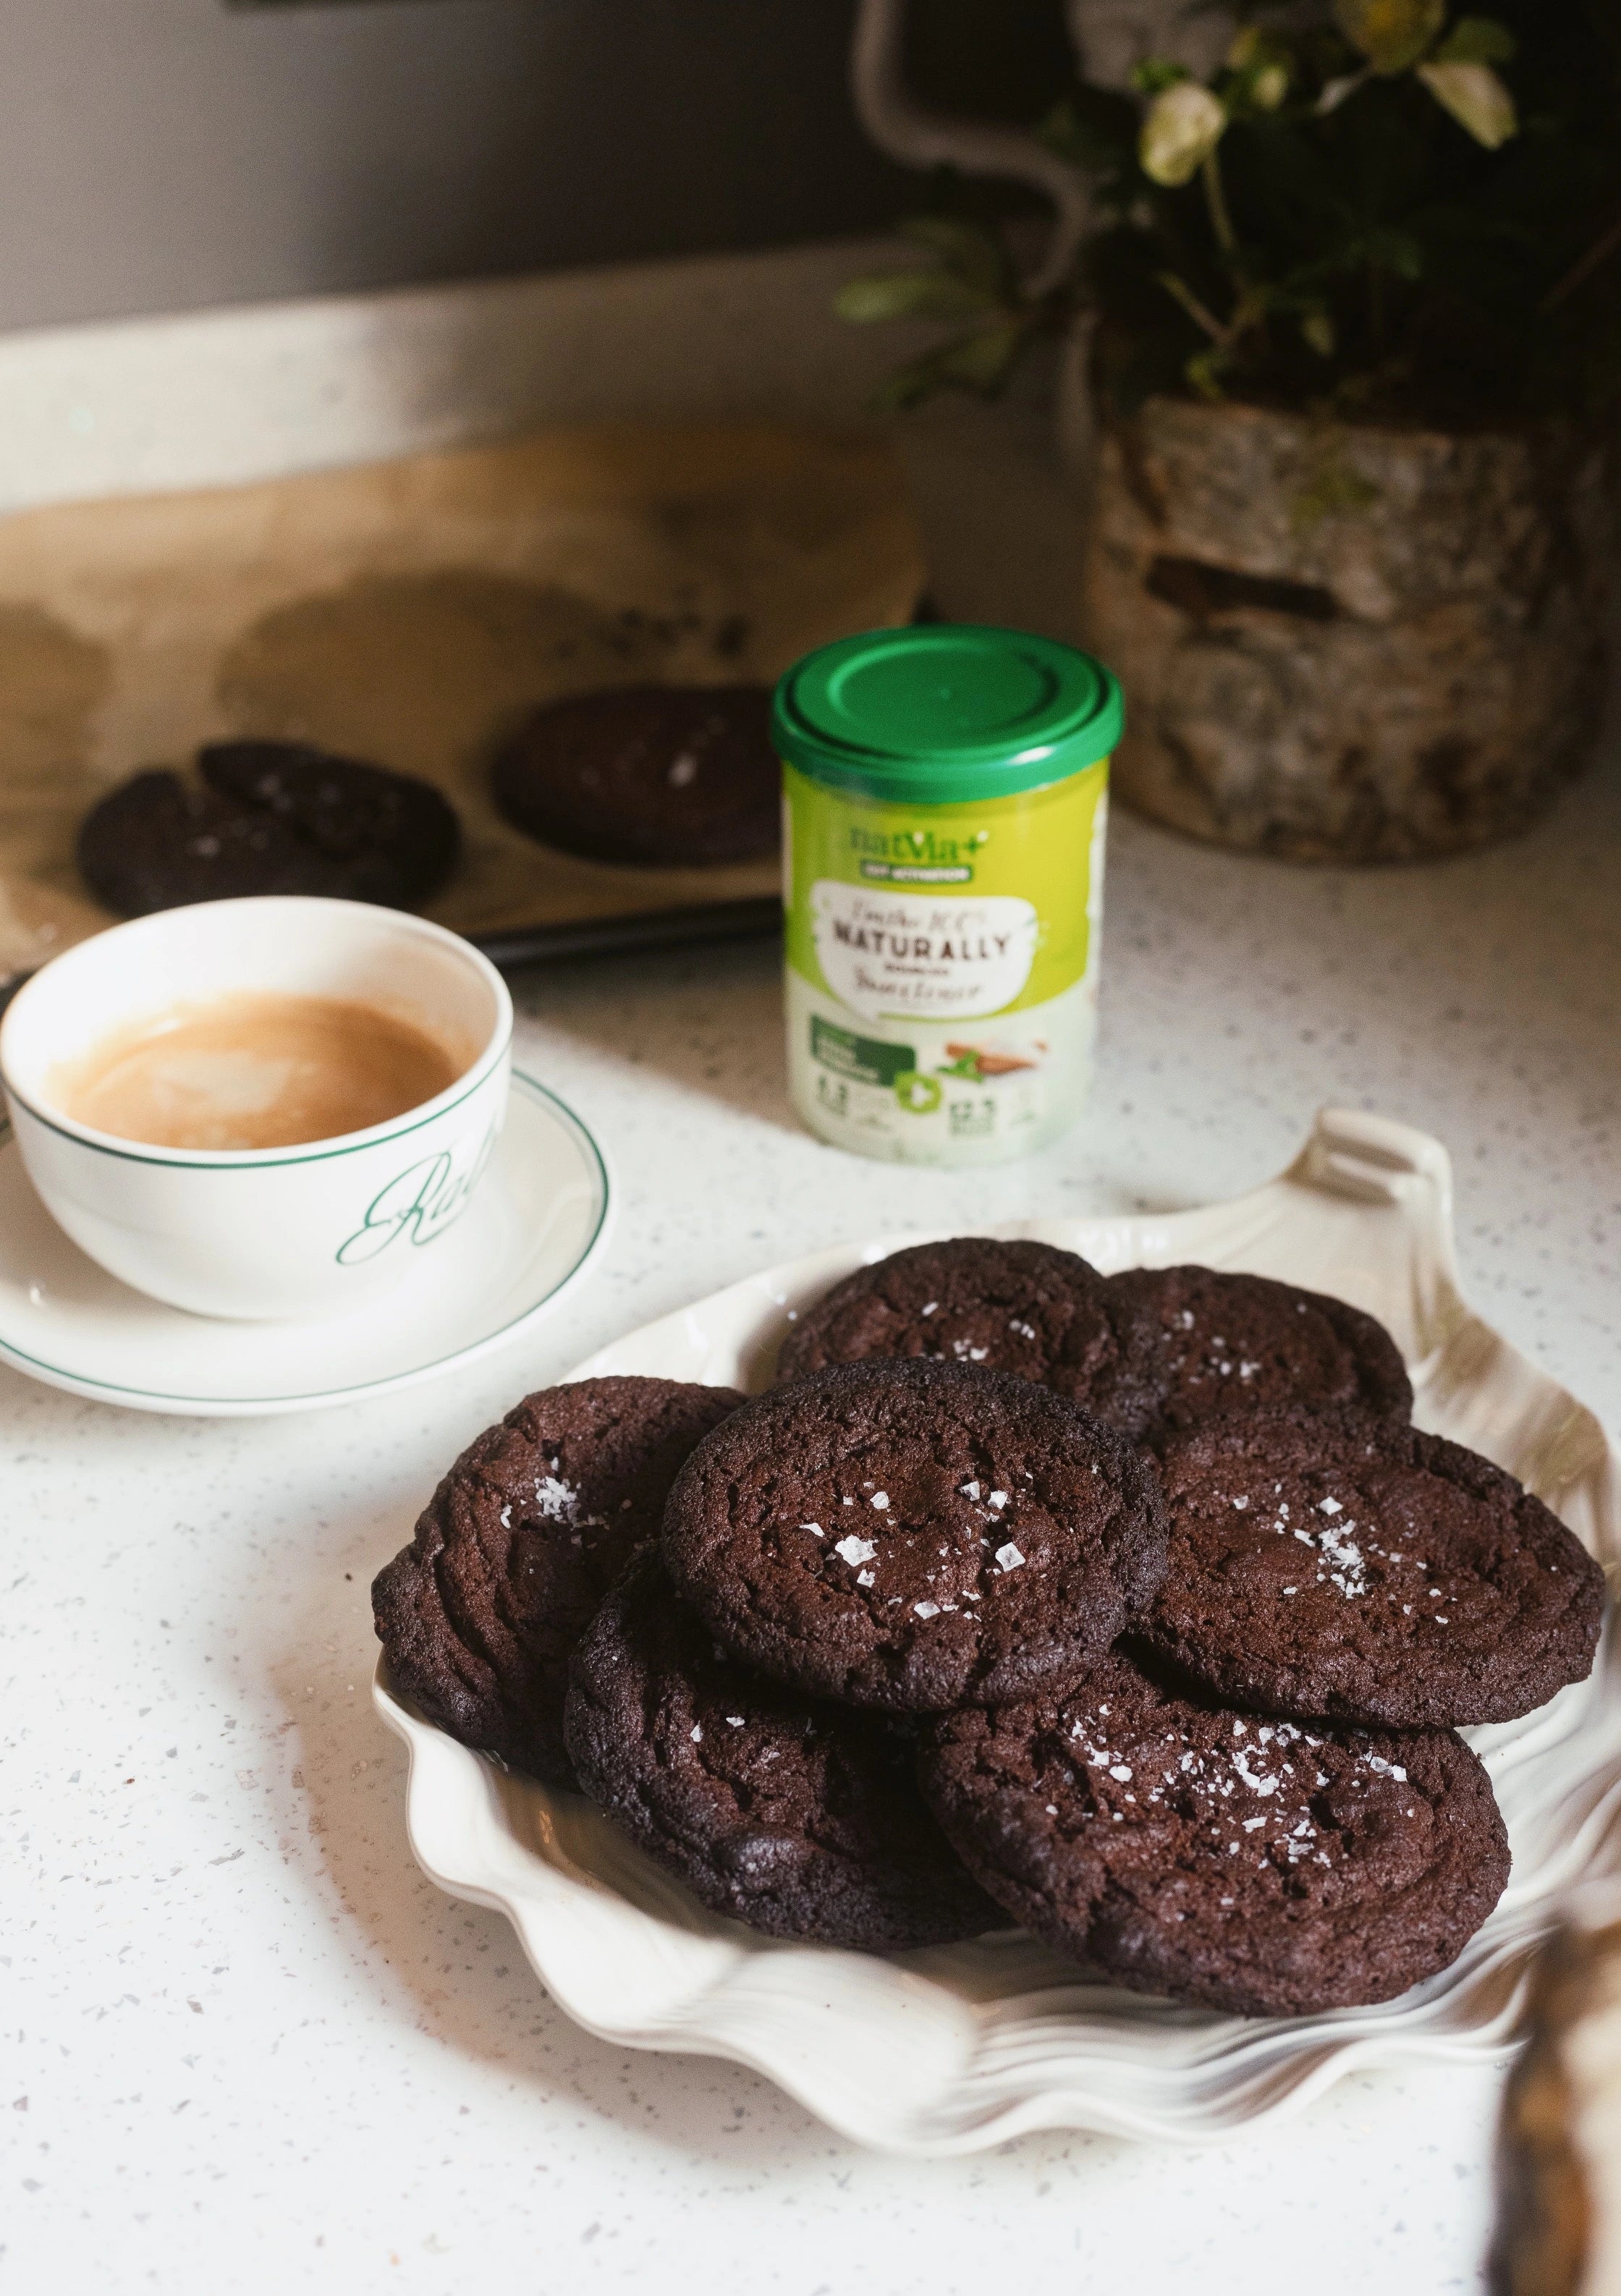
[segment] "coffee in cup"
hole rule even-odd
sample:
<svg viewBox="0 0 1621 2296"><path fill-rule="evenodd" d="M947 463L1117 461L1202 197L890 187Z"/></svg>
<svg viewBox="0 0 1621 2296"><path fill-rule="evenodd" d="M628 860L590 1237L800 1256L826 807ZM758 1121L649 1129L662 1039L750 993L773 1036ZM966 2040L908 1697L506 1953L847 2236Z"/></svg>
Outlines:
<svg viewBox="0 0 1621 2296"><path fill-rule="evenodd" d="M240 992L180 1004L117 1028L47 1076L47 1097L56 1111L80 1124L118 1138L176 1149L233 1151L271 1148L337 1138L389 1120L446 1091L477 1055L477 1045L452 1046L414 1017L354 999L268 992Z"/></svg>
<svg viewBox="0 0 1621 2296"><path fill-rule="evenodd" d="M505 984L481 952L430 920L374 906L309 897L264 895L158 912L107 930L58 955L22 987L0 1021L0 1074L23 1165L45 1207L80 1249L127 1284L192 1314L256 1320L345 1313L376 1298L453 1231L490 1161L508 1102L512 1012Z"/></svg>

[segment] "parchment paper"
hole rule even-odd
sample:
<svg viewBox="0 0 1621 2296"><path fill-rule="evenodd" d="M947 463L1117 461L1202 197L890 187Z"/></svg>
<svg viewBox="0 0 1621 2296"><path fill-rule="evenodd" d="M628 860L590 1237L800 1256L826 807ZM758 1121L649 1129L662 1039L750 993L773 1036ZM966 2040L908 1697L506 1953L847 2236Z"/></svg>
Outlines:
<svg viewBox="0 0 1621 2296"><path fill-rule="evenodd" d="M487 798L487 758L499 740L538 702L561 694L645 680L771 681L799 652L849 631L906 619L922 583L921 555L897 463L872 440L773 428L610 426L549 431L514 442L228 488L46 507L0 520L0 974L31 965L111 921L78 880L72 844L80 817L103 790L144 764L187 764L199 742L233 732L294 736L435 779L462 815L467 849L457 876L429 912L458 930L497 929L733 898L776 888L775 861L686 871L630 869L583 861L535 843L501 823Z"/></svg>

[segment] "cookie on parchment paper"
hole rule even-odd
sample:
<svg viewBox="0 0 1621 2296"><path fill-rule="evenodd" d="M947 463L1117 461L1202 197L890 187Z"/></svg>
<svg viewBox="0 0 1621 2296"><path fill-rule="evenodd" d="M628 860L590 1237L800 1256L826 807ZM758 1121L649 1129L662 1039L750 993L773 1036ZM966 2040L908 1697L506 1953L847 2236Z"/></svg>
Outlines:
<svg viewBox="0 0 1621 2296"><path fill-rule="evenodd" d="M111 791L90 812L78 831L78 858L82 876L99 899L123 917L213 899L261 895L314 895L412 908L428 899L449 878L460 853L461 831L454 810L438 789L418 778L291 742L245 739L206 744L198 755L198 782L163 768L142 772Z"/></svg>
<svg viewBox="0 0 1621 2296"><path fill-rule="evenodd" d="M770 735L770 693L765 687L645 685L571 696L538 709L502 748L493 764L492 788L497 808L514 826L541 841L590 859L642 866L707 867L764 857L776 851L781 835L781 767Z"/></svg>

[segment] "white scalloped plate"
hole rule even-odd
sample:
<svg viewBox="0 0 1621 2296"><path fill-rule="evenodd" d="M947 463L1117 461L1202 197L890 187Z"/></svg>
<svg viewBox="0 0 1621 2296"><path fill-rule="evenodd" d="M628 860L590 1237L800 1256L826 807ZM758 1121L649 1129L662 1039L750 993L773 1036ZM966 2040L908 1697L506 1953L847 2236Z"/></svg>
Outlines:
<svg viewBox="0 0 1621 2296"><path fill-rule="evenodd" d="M1527 1956L1576 1879L1621 1866L1621 1699L1613 1694L1617 1657L1609 1635L1596 1674L1520 1722L1468 1732L1490 1769L1513 1845L1513 1877L1499 1906L1453 1968L1389 2004L1306 2019L1244 2021L1184 2009L1098 1985L1020 1933L887 1958L772 1942L708 1913L580 1800L505 1774L425 1723L377 1685L378 1710L411 1749L408 1828L418 1862L446 1891L503 1911L543 1981L569 2014L594 2033L632 2046L726 2056L760 2070L848 2137L915 2155L967 2153L1037 2128L1078 2128L1181 2143L1211 2139L1317 2095L1347 2070L1417 2058L1476 2063L1500 2056L1513 2040ZM1075 1249L1105 1269L1193 1261L1272 1275L1341 1296L1382 1318L1413 1371L1420 1423L1485 1451L1535 1488L1607 1563L1621 1556L1621 1464L1592 1415L1494 1333L1459 1297L1452 1239L1450 1162L1437 1141L1387 1119L1329 1111L1287 1174L1236 1202L1160 1218L1026 1222L994 1230ZM844 1245L763 1273L603 1349L573 1375L637 1373L757 1389L765 1384L790 1310L912 1236Z"/></svg>

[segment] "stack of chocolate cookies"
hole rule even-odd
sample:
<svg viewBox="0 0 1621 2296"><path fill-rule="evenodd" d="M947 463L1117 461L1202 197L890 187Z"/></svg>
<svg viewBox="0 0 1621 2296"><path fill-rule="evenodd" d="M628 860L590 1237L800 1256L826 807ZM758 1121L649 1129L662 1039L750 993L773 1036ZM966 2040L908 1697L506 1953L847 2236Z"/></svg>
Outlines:
<svg viewBox="0 0 1621 2296"><path fill-rule="evenodd" d="M377 1624L398 1688L452 1734L551 1784L577 1785L710 1907L773 1935L880 1950L950 1941L1016 1921L1117 1983L1240 2014L1299 2014L1388 1998L1450 1964L1499 1898L1510 1853L1487 1775L1456 1726L1521 1716L1591 1669L1603 1601L1598 1566L1540 1502L1485 1458L1412 1429L1406 1371L1384 1329L1344 1303L1267 1280L1189 1267L1105 1277L1069 1252L976 1238L913 1248L856 1272L794 1323L772 1391L757 1398L651 1379L599 1379L534 1395L463 1454L373 1594Z"/></svg>

